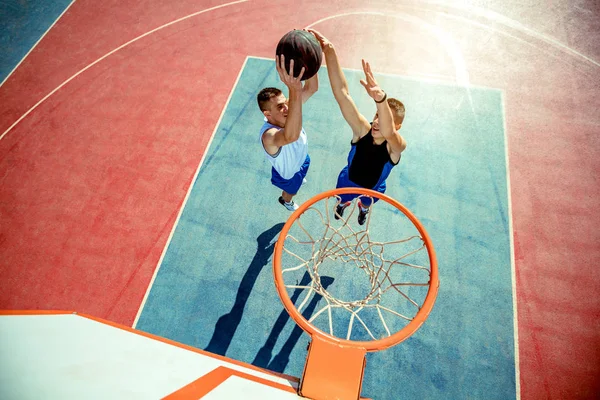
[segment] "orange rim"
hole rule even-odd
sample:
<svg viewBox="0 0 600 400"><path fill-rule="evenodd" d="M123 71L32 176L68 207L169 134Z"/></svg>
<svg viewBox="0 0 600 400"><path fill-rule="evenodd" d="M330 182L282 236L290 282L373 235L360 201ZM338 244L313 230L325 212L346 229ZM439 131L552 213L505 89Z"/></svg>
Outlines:
<svg viewBox="0 0 600 400"><path fill-rule="evenodd" d="M407 208L397 201L386 195L369 189L359 188L340 188L323 192L315 196L304 203L291 215L281 231L274 250L273 267L275 285L285 309L300 327L311 336L316 335L329 339L341 345L363 348L369 351L379 351L395 345L405 340L417 331L430 314L436 299L439 285L437 262L433 245L429 236L422 224ZM281 260L285 241L290 229L299 216L314 204L326 198L338 195L356 193L378 198L399 209L417 228L427 248L431 270L430 275L429 289L425 299L420 309L410 323L399 331L385 338L371 341L357 341L341 339L324 332L314 326L296 309L287 292L283 278Z"/></svg>

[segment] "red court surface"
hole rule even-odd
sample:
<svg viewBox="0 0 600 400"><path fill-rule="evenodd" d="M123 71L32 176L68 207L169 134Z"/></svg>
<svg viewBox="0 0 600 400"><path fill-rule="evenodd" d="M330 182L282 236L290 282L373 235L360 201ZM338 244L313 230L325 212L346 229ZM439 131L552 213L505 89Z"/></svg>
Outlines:
<svg viewBox="0 0 600 400"><path fill-rule="evenodd" d="M76 1L0 88L0 309L71 309L130 326L133 322L190 185L246 56L273 58L277 39L290 29L311 26L327 35L337 47L343 67L358 69L362 58L368 59L376 72L501 89L504 93L515 260L521 399L592 399L600 395L600 279L595 269L600 262L600 184L600 10L595 2L487 2L467 7L415 1L303 1L293 2L245 1L234 3L186 0L174 3L126 0L100 2ZM182 18L179 22L161 28L104 57L135 38Z"/></svg>

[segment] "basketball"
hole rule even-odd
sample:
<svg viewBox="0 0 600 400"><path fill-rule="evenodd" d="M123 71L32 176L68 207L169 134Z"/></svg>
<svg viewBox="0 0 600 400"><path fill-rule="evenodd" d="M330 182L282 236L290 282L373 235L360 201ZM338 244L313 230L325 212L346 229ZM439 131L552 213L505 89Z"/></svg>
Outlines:
<svg viewBox="0 0 600 400"><path fill-rule="evenodd" d="M305 71L301 80L306 80L314 76L318 71L322 62L322 49L317 39L309 32L302 30L295 29L285 34L278 43L276 50L276 56L283 55L285 58L285 69L289 72L290 61L294 59L294 76L297 77L304 66Z"/></svg>

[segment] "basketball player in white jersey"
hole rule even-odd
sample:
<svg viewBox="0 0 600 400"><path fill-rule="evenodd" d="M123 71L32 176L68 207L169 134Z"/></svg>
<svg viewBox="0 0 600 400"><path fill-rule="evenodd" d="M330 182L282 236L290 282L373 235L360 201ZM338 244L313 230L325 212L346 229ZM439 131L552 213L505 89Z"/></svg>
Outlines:
<svg viewBox="0 0 600 400"><path fill-rule="evenodd" d="M349 93L347 81L339 64L334 46L330 41L317 31L308 29L320 42L325 58L332 91L344 118L352 130L352 137L348 159L348 163L339 174L336 187L362 187L384 193L386 189L386 181L393 167L399 163L401 156L407 145L406 141L399 133L405 114L405 107L398 99L389 98L382 88L378 85L374 77L369 64L363 60L363 70L366 78L360 81L370 97L375 101L377 112L370 123L358 110ZM359 208L358 221L360 225L364 224L371 205L371 199L363 196L359 200ZM358 194L341 195L341 202L336 208L334 216L337 220L342 216L345 209Z"/></svg>
<svg viewBox="0 0 600 400"><path fill-rule="evenodd" d="M293 200L304 180L310 165L310 158L308 154L307 137L302 126L302 104L308 100L318 89L318 75L316 74L303 84L301 80L304 73L304 66L296 78L294 75L294 59L290 63L289 72L285 70L285 60L282 55L276 59L276 68L282 82L288 87L289 95L287 99L280 89L271 87L262 89L257 96L258 105L264 116L265 121L260 130L259 138L266 157L272 166L272 184L281 189L282 193L278 201L289 211L297 210L298 206Z"/></svg>

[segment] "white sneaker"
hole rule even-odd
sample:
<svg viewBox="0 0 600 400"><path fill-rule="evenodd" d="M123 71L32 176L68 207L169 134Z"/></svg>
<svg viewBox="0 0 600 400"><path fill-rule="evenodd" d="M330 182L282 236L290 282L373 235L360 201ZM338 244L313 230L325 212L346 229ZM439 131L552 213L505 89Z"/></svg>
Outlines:
<svg viewBox="0 0 600 400"><path fill-rule="evenodd" d="M289 203L285 202L285 200L280 195L279 199L279 203L283 205L286 209L290 211L294 211L298 209L299 207L293 200Z"/></svg>

